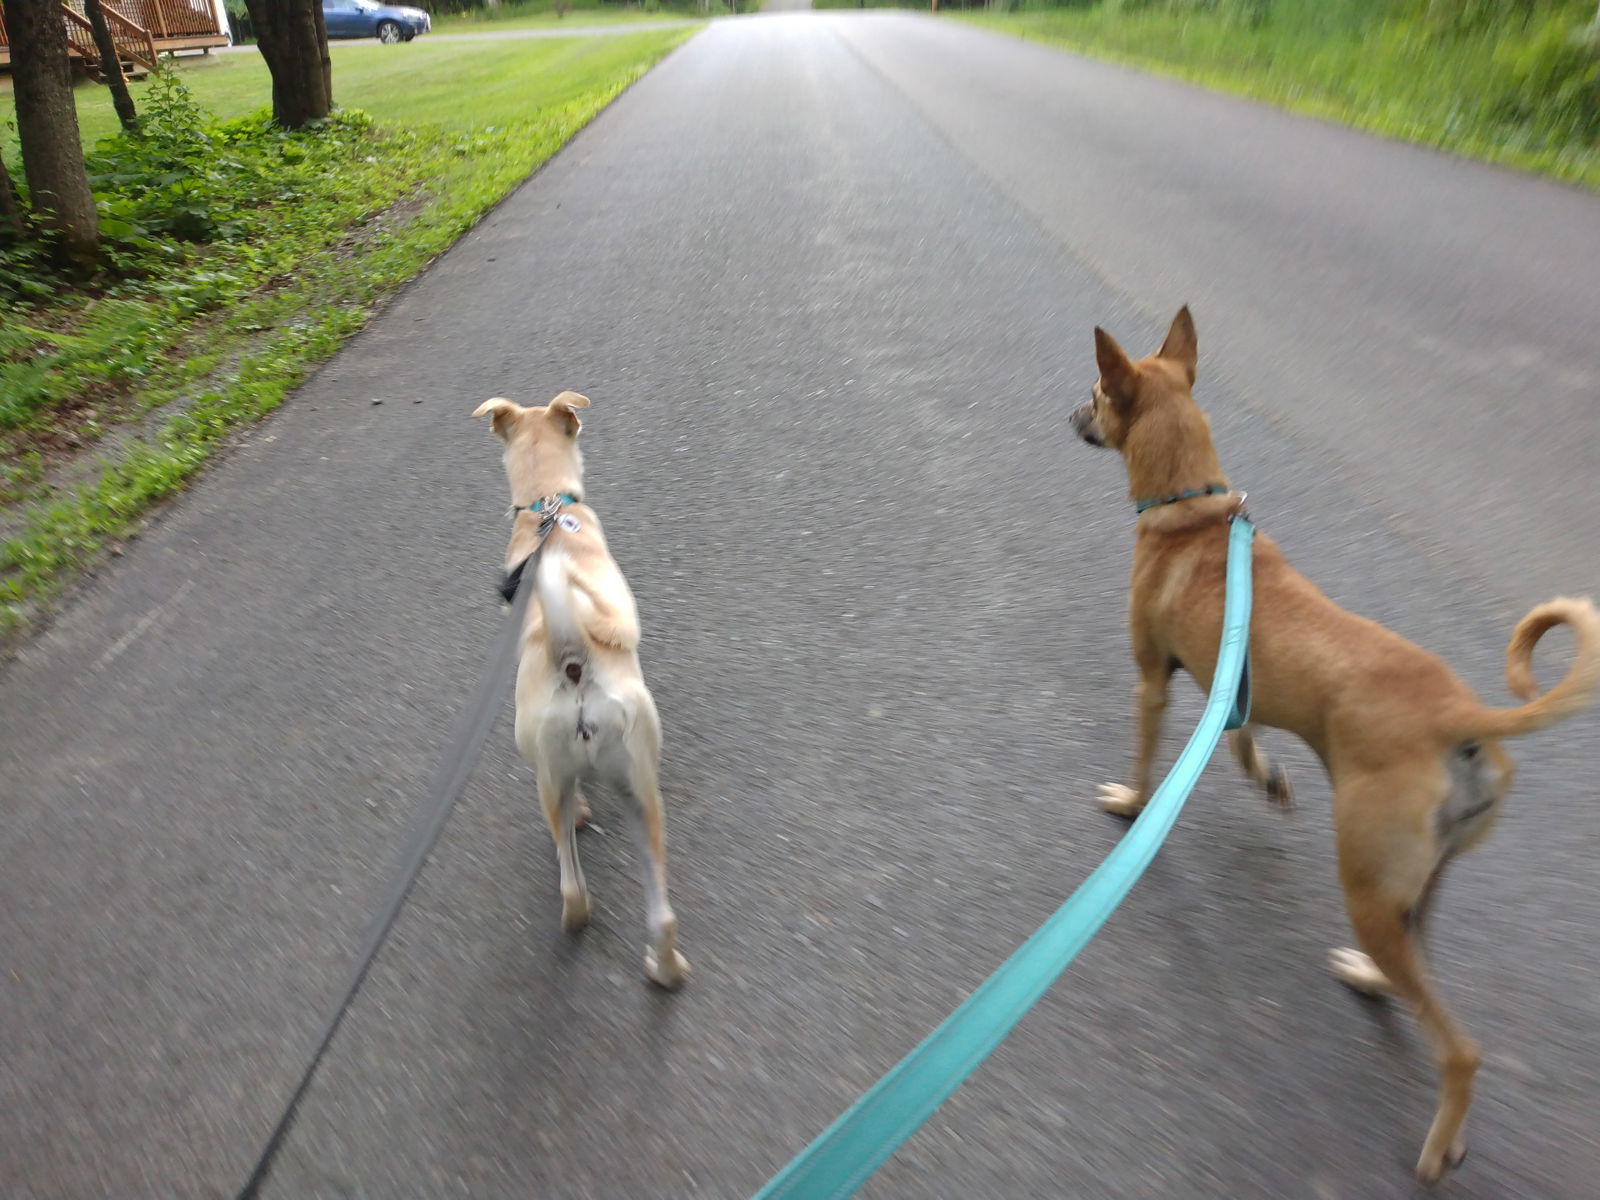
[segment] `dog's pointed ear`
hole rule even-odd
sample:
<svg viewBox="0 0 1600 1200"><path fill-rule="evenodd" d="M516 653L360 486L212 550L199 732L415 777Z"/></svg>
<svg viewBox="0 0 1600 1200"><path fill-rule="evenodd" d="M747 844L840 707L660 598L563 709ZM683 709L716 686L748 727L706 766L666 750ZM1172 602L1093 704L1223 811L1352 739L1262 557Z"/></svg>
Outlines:
<svg viewBox="0 0 1600 1200"><path fill-rule="evenodd" d="M547 408L547 415L558 424L568 436L576 437L582 426L575 410L590 407L590 400L585 396L569 390L561 393L552 400Z"/></svg>
<svg viewBox="0 0 1600 1200"><path fill-rule="evenodd" d="M1195 383L1198 356L1197 335L1189 308L1186 304L1177 313L1159 353L1160 357L1176 363L1185 369L1190 385Z"/></svg>
<svg viewBox="0 0 1600 1200"><path fill-rule="evenodd" d="M473 414L474 418L490 414L494 433L507 440L516 422L526 410L521 406L510 400L503 398L490 398L477 407Z"/></svg>
<svg viewBox="0 0 1600 1200"><path fill-rule="evenodd" d="M1126 402L1133 398L1135 388L1136 372L1131 361L1114 338L1097 325L1094 330L1097 362L1100 372L1101 384L1108 397L1119 402Z"/></svg>

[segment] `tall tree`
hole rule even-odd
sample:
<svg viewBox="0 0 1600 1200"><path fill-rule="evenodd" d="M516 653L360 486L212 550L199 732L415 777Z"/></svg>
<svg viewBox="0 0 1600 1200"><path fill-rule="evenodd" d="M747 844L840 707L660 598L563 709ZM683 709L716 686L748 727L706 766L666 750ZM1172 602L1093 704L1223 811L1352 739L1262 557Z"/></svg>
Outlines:
<svg viewBox="0 0 1600 1200"><path fill-rule="evenodd" d="M124 130L130 133L139 133L138 116L122 69L120 53L116 46L99 0L83 0L84 12L91 25L95 42L101 61L101 72L113 98L113 107Z"/></svg>
<svg viewBox="0 0 1600 1200"><path fill-rule="evenodd" d="M98 216L88 184L72 88L65 23L57 0L6 0L6 21L11 42L14 101L25 176L28 184L32 209L42 224L59 232L69 255L80 260L93 259L99 244Z"/></svg>
<svg viewBox="0 0 1600 1200"><path fill-rule="evenodd" d="M262 54L271 72L273 83L273 110L276 123L293 130L329 114L332 106L331 62L320 0L244 0Z"/></svg>

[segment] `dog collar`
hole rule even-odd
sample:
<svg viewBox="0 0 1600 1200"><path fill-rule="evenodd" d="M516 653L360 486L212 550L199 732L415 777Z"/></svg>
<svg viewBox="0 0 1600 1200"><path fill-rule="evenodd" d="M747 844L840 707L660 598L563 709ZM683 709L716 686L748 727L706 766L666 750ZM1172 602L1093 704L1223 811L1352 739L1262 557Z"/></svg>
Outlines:
<svg viewBox="0 0 1600 1200"><path fill-rule="evenodd" d="M1217 484L1209 484L1202 488L1189 490L1161 497L1144 499L1136 501L1136 512L1141 514L1149 509L1203 496L1228 493L1230 489L1227 485Z"/></svg>
<svg viewBox="0 0 1600 1200"><path fill-rule="evenodd" d="M569 515L557 515L563 507L582 503L579 498L568 492L538 499L527 506L513 506L508 515L513 517L520 512L543 513L534 549L522 560L505 572L498 589L507 603L513 602L526 569L542 554L546 541L555 526L559 525L572 532L578 532L580 525L576 518Z"/></svg>
<svg viewBox="0 0 1600 1200"><path fill-rule="evenodd" d="M581 503L580 498L569 493L562 493L551 497L539 499L526 506L514 506L510 509L512 515L525 511L539 513L544 511L547 498L558 502L551 507L557 508Z"/></svg>

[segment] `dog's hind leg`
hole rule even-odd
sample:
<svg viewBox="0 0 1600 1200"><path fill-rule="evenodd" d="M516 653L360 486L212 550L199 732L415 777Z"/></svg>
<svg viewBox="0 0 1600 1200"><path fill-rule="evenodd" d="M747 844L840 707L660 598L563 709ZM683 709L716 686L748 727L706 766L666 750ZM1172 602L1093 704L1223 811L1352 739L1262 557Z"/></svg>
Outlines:
<svg viewBox="0 0 1600 1200"><path fill-rule="evenodd" d="M1374 831L1369 822L1339 821L1340 871L1352 924L1372 970L1364 982L1408 1000L1435 1049L1441 1077L1438 1107L1415 1170L1422 1183L1434 1184L1466 1155L1464 1122L1471 1103L1473 1081L1481 1056L1479 1045L1462 1030L1432 988L1416 939L1418 906L1424 904L1438 880L1438 848L1415 835L1392 828Z"/></svg>
<svg viewBox="0 0 1600 1200"><path fill-rule="evenodd" d="M1416 1167L1417 1177L1425 1183L1435 1183L1465 1156L1464 1122L1472 1097L1472 1084L1481 1056L1479 1045L1464 1032L1432 990L1405 917L1391 902L1370 895L1349 898L1352 920L1359 939L1391 991L1410 1002L1436 1050L1441 1076L1438 1108Z"/></svg>
<svg viewBox="0 0 1600 1200"><path fill-rule="evenodd" d="M646 975L662 988L677 989L688 970L688 963L677 948L677 922L668 899L664 823L664 808L658 782L659 724L653 709L640 716L628 735L627 777L619 782L621 791L635 802L639 815L637 827L641 872L645 896L648 942L645 958Z"/></svg>
<svg viewBox="0 0 1600 1200"><path fill-rule="evenodd" d="M1254 726L1247 725L1229 734L1230 748L1246 774L1262 788L1269 800L1282 810L1293 808L1293 797L1287 774L1281 766L1272 762L1257 744Z"/></svg>
<svg viewBox="0 0 1600 1200"><path fill-rule="evenodd" d="M560 781L540 770L538 784L541 802L555 843L560 871L560 886L563 904L562 927L568 932L574 932L584 927L589 921L589 898L577 850L576 832L578 813L583 802L578 794L576 781L571 779Z"/></svg>
<svg viewBox="0 0 1600 1200"><path fill-rule="evenodd" d="M1137 731L1132 784L1104 783L1099 788L1099 804L1103 810L1116 815L1135 817L1142 811L1150 796L1154 761L1158 750L1163 719L1168 700L1168 688L1176 663L1152 647L1143 645L1136 639L1135 656L1140 669L1141 681L1136 689L1136 707Z"/></svg>
<svg viewBox="0 0 1600 1200"><path fill-rule="evenodd" d="M1331 951L1329 958L1330 965L1337 978L1355 991L1368 996L1393 995L1394 989L1387 978L1367 954L1351 948L1341 948ZM1427 922L1448 857L1435 868L1418 899L1405 915L1419 955L1425 955Z"/></svg>

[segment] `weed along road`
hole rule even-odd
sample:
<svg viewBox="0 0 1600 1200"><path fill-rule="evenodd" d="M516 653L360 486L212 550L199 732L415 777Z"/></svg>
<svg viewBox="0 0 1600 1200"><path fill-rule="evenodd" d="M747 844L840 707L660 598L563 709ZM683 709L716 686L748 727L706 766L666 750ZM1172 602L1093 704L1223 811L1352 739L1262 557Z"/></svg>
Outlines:
<svg viewBox="0 0 1600 1200"><path fill-rule="evenodd" d="M622 813L600 804L581 846L596 919L579 938L561 933L555 857L505 711L453 820L314 1085L266 1193L275 1197L741 1197L753 1191L964 997L1103 857L1123 828L1092 805L1096 785L1125 771L1133 674L1123 624L1132 517L1118 463L1079 444L1065 420L1092 384L1094 324L1143 353L1187 300L1200 326L1200 401L1257 521L1333 597L1431 648L1497 705L1505 641L1527 601L1597 588L1593 313L1600 310L1600 202L1590 196L919 16L797 13L713 23L627 92L178 501L0 673L0 941L0 1192L8 1197L221 1196L236 1189L285 1100L500 618L495 586L508 528L499 443L468 414L483 398L583 391L588 495L640 602L645 673L661 710L673 901L692 978L673 996L642 981L639 890ZM1325 970L1326 951L1350 938L1335 879L1326 781L1306 750L1268 733L1297 787L1298 809L1278 815L1220 754L1143 882L1037 1010L862 1193L877 1197L1402 1198L1432 1110L1433 1060L1410 1014L1356 999ZM1520 772L1501 828L1451 874L1431 933L1442 992L1484 1047L1468 1160L1447 1186L1454 1200L1580 1200L1600 1176L1600 1045L1599 722L1593 714L1511 746ZM1198 689L1175 685L1163 766L1199 716Z"/></svg>

